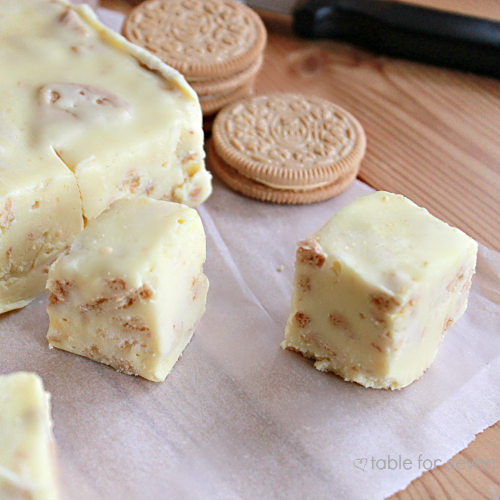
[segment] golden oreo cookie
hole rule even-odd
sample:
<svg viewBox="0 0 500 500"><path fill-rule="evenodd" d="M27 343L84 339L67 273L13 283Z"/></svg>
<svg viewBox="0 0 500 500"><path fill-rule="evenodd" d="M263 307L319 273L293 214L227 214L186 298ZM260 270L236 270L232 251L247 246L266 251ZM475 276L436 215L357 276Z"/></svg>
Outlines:
<svg viewBox="0 0 500 500"><path fill-rule="evenodd" d="M302 196L304 192L330 186L336 182L355 177L365 152L366 138L362 126L350 113L334 103L317 97L284 93L258 96L233 103L222 110L214 121L212 138L214 151L223 162L245 178L275 190L291 190Z"/></svg>
<svg viewBox="0 0 500 500"><path fill-rule="evenodd" d="M244 70L254 63L263 52L267 39L266 30L260 17L248 7L233 0L148 0L135 7L127 17L124 24L123 33L130 41L152 52L169 65L180 71L187 78L222 78Z"/></svg>
<svg viewBox="0 0 500 500"><path fill-rule="evenodd" d="M251 95L253 91L253 80L252 80L239 87L232 92L225 94L217 94L206 96L200 96L199 98L203 116L209 116L215 114L226 105L234 101Z"/></svg>
<svg viewBox="0 0 500 500"><path fill-rule="evenodd" d="M190 79L189 83L193 89L200 97L205 96L221 94L229 94L250 81L253 81L262 66L263 58L261 55L251 66L229 77L213 79Z"/></svg>
<svg viewBox="0 0 500 500"><path fill-rule="evenodd" d="M224 162L217 154L215 150L213 141L211 139L208 154L208 165L209 169L231 188L235 191L252 198L273 203L288 204L308 204L323 201L331 198L341 193L349 187L356 178L357 171L350 172L340 177L333 183L313 189L303 191L299 190L285 189L275 189L255 181L243 176Z"/></svg>

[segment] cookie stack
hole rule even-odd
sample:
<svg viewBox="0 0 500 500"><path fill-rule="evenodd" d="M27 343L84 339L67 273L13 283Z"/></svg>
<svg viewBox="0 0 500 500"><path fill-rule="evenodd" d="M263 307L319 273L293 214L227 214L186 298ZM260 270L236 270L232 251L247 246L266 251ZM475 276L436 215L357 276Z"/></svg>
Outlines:
<svg viewBox="0 0 500 500"><path fill-rule="evenodd" d="M282 93L281 94L263 95L239 101L224 108L215 119L209 150L209 163L211 170L235 191L256 199L278 203L299 204L318 202L335 196L345 190L356 178L366 147L366 138L362 126L352 115L338 105L317 97Z"/></svg>
<svg viewBox="0 0 500 500"><path fill-rule="evenodd" d="M130 41L152 52L167 64L181 72L199 96L204 117L206 128L210 128L216 113L226 105L251 93L255 78L262 64L267 35L265 27L259 16L252 10L244 5L232 0L147 0L134 8L125 20L123 34Z"/></svg>

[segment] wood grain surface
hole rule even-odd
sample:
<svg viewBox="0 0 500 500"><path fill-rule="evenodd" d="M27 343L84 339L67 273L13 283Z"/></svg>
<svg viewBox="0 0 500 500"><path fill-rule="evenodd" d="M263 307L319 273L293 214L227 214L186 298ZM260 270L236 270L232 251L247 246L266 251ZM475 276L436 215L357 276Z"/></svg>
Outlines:
<svg viewBox="0 0 500 500"><path fill-rule="evenodd" d="M500 251L500 81L463 73L374 55L345 44L328 41L305 41L292 36L290 17L259 11L268 28L269 39L264 66L258 78L255 92L266 93L274 91L303 92L330 99L346 108L359 118L367 133L368 146L359 177L373 187L403 194L438 217L463 230L490 248ZM482 433L454 460L495 460L496 470L452 470L443 466L425 473L390 499L407 500L450 499L457 500L500 499L500 422ZM500 20L500 2L496 0L414 0L417 4ZM126 12L132 7L123 0L105 0L100 3L106 7Z"/></svg>
<svg viewBox="0 0 500 500"><path fill-rule="evenodd" d="M431 8L435 8L454 12L467 15L481 17L494 20L500 20L500 5L498 0L398 0L404 2Z"/></svg>

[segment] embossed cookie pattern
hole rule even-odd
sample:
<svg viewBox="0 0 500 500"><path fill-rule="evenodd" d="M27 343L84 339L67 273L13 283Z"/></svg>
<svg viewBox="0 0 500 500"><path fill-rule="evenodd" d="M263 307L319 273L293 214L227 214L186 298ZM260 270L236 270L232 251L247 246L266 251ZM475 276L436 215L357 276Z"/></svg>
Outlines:
<svg viewBox="0 0 500 500"><path fill-rule="evenodd" d="M358 121L344 109L328 101L311 96L288 94L274 94L267 96L260 96L233 104L222 111L215 122L214 139L217 151L221 158L242 174L273 187L315 187L333 182L342 174L359 167L359 163L364 154L366 143L364 132Z"/></svg>
<svg viewBox="0 0 500 500"><path fill-rule="evenodd" d="M226 66L230 67L232 72L246 68L264 48L266 41L266 33L262 21L252 10L235 1L227 0L149 0L138 6L125 22L124 33L128 39L152 52L165 62L188 76L208 76L208 72L226 72Z"/></svg>

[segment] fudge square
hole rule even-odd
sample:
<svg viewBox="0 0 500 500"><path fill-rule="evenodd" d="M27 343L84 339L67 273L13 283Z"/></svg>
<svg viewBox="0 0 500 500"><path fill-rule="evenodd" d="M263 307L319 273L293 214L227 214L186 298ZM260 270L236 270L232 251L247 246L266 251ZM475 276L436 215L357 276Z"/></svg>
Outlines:
<svg viewBox="0 0 500 500"><path fill-rule="evenodd" d="M395 389L405 387L420 377L433 361L444 333L465 312L471 279L475 269L477 243L461 231L446 224L402 196L380 191L360 198L336 214L318 233L299 243L297 252L291 309L282 347L297 351L315 360L315 367L321 371L332 371L348 381L353 381L367 387Z"/></svg>
<svg viewBox="0 0 500 500"><path fill-rule="evenodd" d="M50 415L50 394L44 391L43 384L39 376L33 373L19 372L0 376L0 499L5 500L19 500L23 499L40 500L56 500L60 498L56 464L55 449L52 431L52 421Z"/></svg>
<svg viewBox="0 0 500 500"><path fill-rule="evenodd" d="M50 346L69 351L111 366L118 371L143 377L153 381L163 381L190 340L197 324L204 312L208 285L208 281L202 269L206 253L204 229L196 210L180 204L139 197L118 200L97 218L91 221L75 241L67 253L62 255L50 268L47 286L52 292L48 309L50 324L47 336Z"/></svg>

